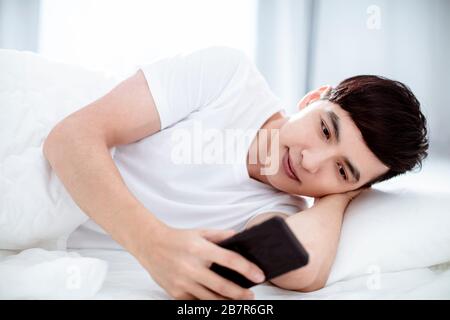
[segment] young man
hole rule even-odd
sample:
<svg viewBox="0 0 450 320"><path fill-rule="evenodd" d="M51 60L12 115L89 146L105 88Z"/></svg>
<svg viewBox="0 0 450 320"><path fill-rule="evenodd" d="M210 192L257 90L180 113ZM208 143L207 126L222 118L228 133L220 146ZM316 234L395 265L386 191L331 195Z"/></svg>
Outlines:
<svg viewBox="0 0 450 320"><path fill-rule="evenodd" d="M334 88L323 86L307 94L299 103L299 111L288 117L254 64L240 50L224 47L211 47L191 53L173 56L144 66L105 95L64 119L54 127L45 141L43 153L79 207L139 261L157 283L173 297L180 299L236 299L253 297L251 290L244 289L210 271L209 266L214 262L239 272L256 283L264 281L262 271L255 265L234 252L223 249L215 244L241 230L276 215L283 216L310 255L309 265L271 280L275 285L288 289L302 291L317 290L325 285L336 252L343 215L350 200L371 184L403 173L420 164L427 151L426 123L418 102L408 88L401 83L374 76L361 76L347 79ZM301 195L315 198L314 206L306 210ZM114 148L113 157L108 152Z"/></svg>

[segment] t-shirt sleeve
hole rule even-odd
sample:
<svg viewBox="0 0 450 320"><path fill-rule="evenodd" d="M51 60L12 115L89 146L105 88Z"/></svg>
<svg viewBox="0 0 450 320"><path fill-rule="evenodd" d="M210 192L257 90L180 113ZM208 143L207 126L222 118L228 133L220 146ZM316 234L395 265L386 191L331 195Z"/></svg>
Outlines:
<svg viewBox="0 0 450 320"><path fill-rule="evenodd" d="M148 64L139 65L138 68L142 70L146 79L160 117L161 125L161 130L178 122L194 111L205 107L219 97L232 80L237 70L247 57L242 50L224 46L213 46L189 52L184 52L158 60Z"/></svg>

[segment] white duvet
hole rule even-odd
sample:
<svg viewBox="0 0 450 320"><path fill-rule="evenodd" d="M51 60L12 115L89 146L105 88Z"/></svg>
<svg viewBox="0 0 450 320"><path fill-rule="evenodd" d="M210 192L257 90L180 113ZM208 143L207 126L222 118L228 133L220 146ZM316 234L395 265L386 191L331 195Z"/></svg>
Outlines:
<svg viewBox="0 0 450 320"><path fill-rule="evenodd" d="M152 280L142 267L126 251L95 248L95 242L90 244L91 249L71 249L71 253L65 251L67 237L89 218L75 204L42 155L42 144L49 131L61 119L106 93L119 80L79 67L52 62L32 53L0 49L0 287L0 298L83 298L106 299L112 298L167 299L167 295ZM441 179L441 193L431 193L426 190L415 190L421 193L409 194L407 189L402 189L403 203L396 203L392 194L378 192L357 199L344 220L342 239L329 281L324 289L311 293L301 293L283 290L267 284L255 287L256 299L267 299L430 298L450 298L450 271L445 263L450 260L450 216L448 209L450 189L442 190L449 186L450 177L443 176L442 172L450 172L450 161L444 161L435 176ZM377 206L370 200L381 198L392 201L391 205ZM399 216L412 208L415 213L405 219ZM387 257L379 243L390 248L391 256ZM395 192L395 185L386 185L385 192ZM73 277L85 286L74 286ZM405 237L415 240L410 248ZM415 180L415 185L430 178L424 175L424 180ZM391 208L393 217L385 213ZM370 227L372 223L377 226L374 231ZM384 213L377 216L377 208ZM359 250L357 255L352 255L353 250ZM364 226L365 232L356 232ZM369 252L378 252L375 257Z"/></svg>
<svg viewBox="0 0 450 320"><path fill-rule="evenodd" d="M65 249L65 238L79 225L87 220L87 216L78 209L48 164L42 153L42 143L53 126L64 117L104 94L112 85L114 80L97 73L88 71L77 66L53 63L31 52L20 52L9 50L0 50L0 204L0 249L23 249L35 247L42 247L50 249Z"/></svg>

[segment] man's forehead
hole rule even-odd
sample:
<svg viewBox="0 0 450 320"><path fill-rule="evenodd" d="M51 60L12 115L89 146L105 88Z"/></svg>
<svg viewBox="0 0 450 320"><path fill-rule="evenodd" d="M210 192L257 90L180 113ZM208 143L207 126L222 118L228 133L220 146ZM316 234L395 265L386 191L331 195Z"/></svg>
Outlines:
<svg viewBox="0 0 450 320"><path fill-rule="evenodd" d="M323 102L320 107L326 114L331 114L336 117L340 124L343 129L347 131L350 130L352 135L356 135L363 142L362 136L360 131L352 119L349 113L340 107L339 105L327 100L323 100Z"/></svg>
<svg viewBox="0 0 450 320"><path fill-rule="evenodd" d="M354 163L356 167L360 169L361 175L361 180L370 180L382 174L388 170L388 167L383 164L373 153L366 144L359 129L353 121L349 113L347 112L338 105L328 100L324 100L320 107L327 114L333 113L338 118L343 151L350 160Z"/></svg>

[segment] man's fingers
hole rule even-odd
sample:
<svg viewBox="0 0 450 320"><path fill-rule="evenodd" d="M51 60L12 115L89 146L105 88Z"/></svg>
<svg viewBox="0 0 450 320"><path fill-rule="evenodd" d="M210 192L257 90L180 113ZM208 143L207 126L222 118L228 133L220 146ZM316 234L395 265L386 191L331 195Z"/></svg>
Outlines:
<svg viewBox="0 0 450 320"><path fill-rule="evenodd" d="M347 195L350 199L351 200L358 196L360 193L364 191L369 189L370 188L365 188L363 189L358 189L346 192Z"/></svg>
<svg viewBox="0 0 450 320"><path fill-rule="evenodd" d="M185 292L181 294L178 294L172 297L176 300L196 300L196 297L193 295L186 292Z"/></svg>
<svg viewBox="0 0 450 320"><path fill-rule="evenodd" d="M212 242L217 243L222 241L236 234L236 231L232 230L201 230L200 233L204 238Z"/></svg>
<svg viewBox="0 0 450 320"><path fill-rule="evenodd" d="M367 189L357 189L350 192L350 193L355 196L366 190Z"/></svg>
<svg viewBox="0 0 450 320"><path fill-rule="evenodd" d="M237 300L249 299L253 299L254 295L252 291L248 289L243 288L233 282L228 280L224 278L212 271L208 269L202 275L201 279L198 279L204 286L208 288L224 297Z"/></svg>
<svg viewBox="0 0 450 320"><path fill-rule="evenodd" d="M220 294L215 293L202 285L198 283L197 283L192 286L191 290L192 295L196 297L197 299L206 300L226 300L226 298L225 297L220 295Z"/></svg>
<svg viewBox="0 0 450 320"><path fill-rule="evenodd" d="M233 230L219 230L203 229L198 232L206 241L203 248L199 253L209 263L201 274L194 277L197 283L193 284L189 291L192 295L200 299L223 299L227 298L236 299L253 299L253 293L249 290L241 287L233 282L223 278L214 272L208 269L212 262L216 263L233 270L241 274L254 282L259 283L264 281L264 275L261 269L256 265L249 261L239 254L231 250L224 249L216 244L238 233ZM260 278L256 277L260 274Z"/></svg>
<svg viewBox="0 0 450 320"><path fill-rule="evenodd" d="M241 274L250 280L256 283L260 283L263 282L265 277L263 271L255 264L249 261L239 254L231 250L225 249L219 246L213 244L207 247L205 251L205 256L208 260L233 270Z"/></svg>

